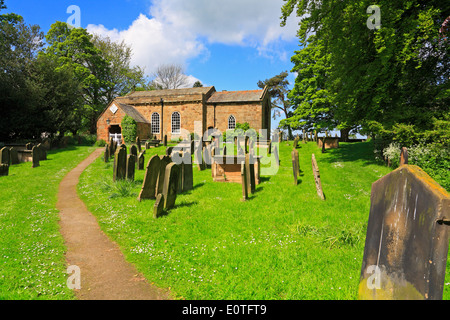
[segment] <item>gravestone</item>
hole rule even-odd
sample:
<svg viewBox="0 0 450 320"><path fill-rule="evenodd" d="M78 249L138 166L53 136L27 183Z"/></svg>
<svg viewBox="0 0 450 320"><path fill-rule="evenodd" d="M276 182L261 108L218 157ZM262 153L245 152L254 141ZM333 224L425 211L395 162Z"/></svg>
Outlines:
<svg viewBox="0 0 450 320"><path fill-rule="evenodd" d="M144 165L145 159L144 152L146 151L143 151L139 154L138 159L138 170L144 170Z"/></svg>
<svg viewBox="0 0 450 320"><path fill-rule="evenodd" d="M9 172L9 166L8 164L0 163L0 176L8 176Z"/></svg>
<svg viewBox="0 0 450 320"><path fill-rule="evenodd" d="M110 138L109 145L108 144L109 148L109 152L110 158L114 155L115 152L113 144L114 144L114 142L113 138Z"/></svg>
<svg viewBox="0 0 450 320"><path fill-rule="evenodd" d="M278 167L280 163L279 158L278 146L276 144L274 147L273 153L274 153L275 163Z"/></svg>
<svg viewBox="0 0 450 320"><path fill-rule="evenodd" d="M401 149L400 158L400 166L405 165L409 164L408 163L408 152L406 147L402 147Z"/></svg>
<svg viewBox="0 0 450 320"><path fill-rule="evenodd" d="M137 162L138 152L138 147L137 149L136 145L132 145L130 148L130 154L134 155L135 163Z"/></svg>
<svg viewBox="0 0 450 320"><path fill-rule="evenodd" d="M164 195L160 193L160 194L157 195L155 203L153 209L153 217L156 218L160 217L163 214L164 210Z"/></svg>
<svg viewBox="0 0 450 320"><path fill-rule="evenodd" d="M358 293L359 299L390 300L401 300L424 299L429 300L442 299L449 242L450 220L450 196L448 192L433 180L419 167L412 165L403 165L372 184L370 210Z"/></svg>
<svg viewBox="0 0 450 320"><path fill-rule="evenodd" d="M29 143L26 144L26 150L32 150L33 146L33 144L29 142Z"/></svg>
<svg viewBox="0 0 450 320"><path fill-rule="evenodd" d="M198 170L201 171L205 169L202 153L202 149L201 147L202 143L201 140L196 143L195 142L194 153L194 161L197 165Z"/></svg>
<svg viewBox="0 0 450 320"><path fill-rule="evenodd" d="M167 165L171 163L172 162L170 157L168 156L161 156L160 159L160 168L157 183L157 190L155 194L155 196L160 193L163 193L164 182L165 178L165 172Z"/></svg>
<svg viewBox="0 0 450 320"><path fill-rule="evenodd" d="M32 168L35 168L40 166L39 159L40 161L40 156L38 147L36 146L35 145L32 149Z"/></svg>
<svg viewBox="0 0 450 320"><path fill-rule="evenodd" d="M193 172L191 160L191 156L190 152L185 152L183 157L184 161L181 165L182 171L182 191L186 191L194 189L193 188Z"/></svg>
<svg viewBox="0 0 450 320"><path fill-rule="evenodd" d="M164 135L163 142L164 147L167 147L167 135Z"/></svg>
<svg viewBox="0 0 450 320"><path fill-rule="evenodd" d="M246 154L245 156L245 160L247 179L248 193L254 194L255 190L255 183L256 185L255 178L255 169L254 165L255 159L251 154Z"/></svg>
<svg viewBox="0 0 450 320"><path fill-rule="evenodd" d="M321 184L319 168L318 167L316 159L314 154L312 154L312 168L314 176L315 183L318 196L323 200L325 200Z"/></svg>
<svg viewBox="0 0 450 320"><path fill-rule="evenodd" d="M129 156L128 154L126 165L126 179L130 181L134 181L135 173L136 161L136 157L134 154L130 154Z"/></svg>
<svg viewBox="0 0 450 320"><path fill-rule="evenodd" d="M136 144L138 152L141 153L142 149L141 151L141 142L139 137L137 137L136 140Z"/></svg>
<svg viewBox="0 0 450 320"><path fill-rule="evenodd" d="M203 158L204 166L207 168L211 168L211 146L213 145L210 145L203 147Z"/></svg>
<svg viewBox="0 0 450 320"><path fill-rule="evenodd" d="M242 201L246 201L248 198L248 186L247 173L246 168L245 161L242 161L241 164L241 175L242 193Z"/></svg>
<svg viewBox="0 0 450 320"><path fill-rule="evenodd" d="M171 156L172 152L174 148L175 147L167 147L166 150L166 156Z"/></svg>
<svg viewBox="0 0 450 320"><path fill-rule="evenodd" d="M10 151L8 147L2 147L4 148L0 149L0 163L3 164L7 164L9 167L10 163Z"/></svg>
<svg viewBox="0 0 450 320"><path fill-rule="evenodd" d="M105 145L104 156L104 162L106 163L108 162L110 158L110 153L109 155L110 149L110 148L108 144Z"/></svg>
<svg viewBox="0 0 450 320"><path fill-rule="evenodd" d="M9 151L10 151L10 164L13 165L18 164L20 163L18 154L18 150L14 147L11 147Z"/></svg>
<svg viewBox="0 0 450 320"><path fill-rule="evenodd" d="M291 154L292 156L292 164L293 168L294 184L297 185L298 185L299 164L299 155L298 151L294 149Z"/></svg>
<svg viewBox="0 0 450 320"><path fill-rule="evenodd" d="M121 146L116 150L114 160L113 177L113 181L121 180L125 180L126 176L127 158L127 152L126 147Z"/></svg>
<svg viewBox="0 0 450 320"><path fill-rule="evenodd" d="M178 187L180 170L180 166L173 162L168 164L165 170L165 174L163 190L164 202L164 209L168 210L174 207L176 199Z"/></svg>
<svg viewBox="0 0 450 320"><path fill-rule="evenodd" d="M140 201L144 199L155 199L157 192L157 186L158 178L160 174L161 164L161 158L157 155L153 155L150 159L147 165L142 186L138 199Z"/></svg>
<svg viewBox="0 0 450 320"><path fill-rule="evenodd" d="M47 160L47 153L45 149L41 143L40 143L36 146L38 146L40 155L40 160Z"/></svg>
<svg viewBox="0 0 450 320"><path fill-rule="evenodd" d="M270 141L268 145L268 155L271 155L272 149L272 142Z"/></svg>

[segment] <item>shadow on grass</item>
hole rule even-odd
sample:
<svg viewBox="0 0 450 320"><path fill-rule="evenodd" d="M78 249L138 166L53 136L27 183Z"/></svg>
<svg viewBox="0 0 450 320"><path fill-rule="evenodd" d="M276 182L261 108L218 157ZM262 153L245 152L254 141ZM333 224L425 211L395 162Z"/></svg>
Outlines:
<svg viewBox="0 0 450 320"><path fill-rule="evenodd" d="M335 149L326 149L324 154L328 154L330 156L321 158L321 162L335 163L335 161L350 162L359 161L363 161L364 165L379 165L383 163L375 159L373 151L373 142L356 142L354 143L340 143L339 148Z"/></svg>

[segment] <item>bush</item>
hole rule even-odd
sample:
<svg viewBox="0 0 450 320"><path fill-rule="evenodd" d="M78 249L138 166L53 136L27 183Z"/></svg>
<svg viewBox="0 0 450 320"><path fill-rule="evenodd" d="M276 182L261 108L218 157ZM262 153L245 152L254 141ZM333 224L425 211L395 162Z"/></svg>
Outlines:
<svg viewBox="0 0 450 320"><path fill-rule="evenodd" d="M129 116L125 115L121 123L122 131L122 135L125 142L126 143L132 143L136 141L137 133L137 124L135 120Z"/></svg>
<svg viewBox="0 0 450 320"><path fill-rule="evenodd" d="M95 142L95 146L100 147L104 147L106 145L106 141L102 139L99 140Z"/></svg>

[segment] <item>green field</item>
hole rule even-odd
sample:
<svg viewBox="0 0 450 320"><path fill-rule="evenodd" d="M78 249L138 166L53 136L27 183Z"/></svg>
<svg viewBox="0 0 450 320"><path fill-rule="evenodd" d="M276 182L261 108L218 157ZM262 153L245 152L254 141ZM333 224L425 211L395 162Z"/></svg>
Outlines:
<svg viewBox="0 0 450 320"><path fill-rule="evenodd" d="M31 162L10 166L9 175L0 178L0 300L63 299L73 299L74 295L66 286L67 275L65 272L67 267L64 256L65 248L58 224L59 218L56 207L58 187L60 182L67 173L90 154L96 148L90 147L73 147L48 152L48 160L40 162L40 167L32 168Z"/></svg>
<svg viewBox="0 0 450 320"><path fill-rule="evenodd" d="M339 149L328 150L324 155L314 143L301 144L299 149L301 173L296 187L293 180L291 158L292 142L282 142L280 149L280 168L275 176L262 176L262 182L247 202L242 202L241 184L212 182L211 170L200 171L194 166L194 189L178 196L175 208L162 218L154 219L152 215L154 200L140 202L136 200L142 184L144 171L137 171L135 182L114 184L112 180L112 161L106 164L99 158L81 176L78 192L107 234L120 245L125 255L150 281L161 287L170 288L177 299L356 299L358 288L370 202L371 184L392 170L373 160L372 143L341 143ZM311 165L311 153L316 155L326 200L322 201L317 195ZM152 154L164 155L164 146L147 150L146 163ZM444 298L450 298L449 284L445 288Z"/></svg>

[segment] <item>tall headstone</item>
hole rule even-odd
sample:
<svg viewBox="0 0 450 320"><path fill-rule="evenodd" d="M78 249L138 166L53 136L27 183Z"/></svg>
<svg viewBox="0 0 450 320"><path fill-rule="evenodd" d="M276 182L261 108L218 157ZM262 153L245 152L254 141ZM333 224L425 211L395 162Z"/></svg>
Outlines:
<svg viewBox="0 0 450 320"><path fill-rule="evenodd" d="M145 160L144 151L140 152L140 153L138 157L138 170L144 170L144 164Z"/></svg>
<svg viewBox="0 0 450 320"><path fill-rule="evenodd" d="M245 161L242 161L241 164L241 175L242 193L242 201L246 201L248 198L248 180L246 168Z"/></svg>
<svg viewBox="0 0 450 320"><path fill-rule="evenodd" d="M15 147L11 147L9 151L10 151L10 164L13 165L18 164L20 163L18 155L18 151Z"/></svg>
<svg viewBox="0 0 450 320"><path fill-rule="evenodd" d="M38 147L36 146L35 145L32 149L32 168L35 168L40 166L39 159L40 161L40 156Z"/></svg>
<svg viewBox="0 0 450 320"><path fill-rule="evenodd" d="M109 151L110 153L110 148L108 144L105 145L104 156L104 161L105 163L109 162L110 156Z"/></svg>
<svg viewBox="0 0 450 320"><path fill-rule="evenodd" d="M165 175L163 191L164 201L164 209L168 210L174 207L176 199L177 194L179 177L180 171L180 166L173 162L168 164L165 171Z"/></svg>
<svg viewBox="0 0 450 320"><path fill-rule="evenodd" d="M164 195L161 193L157 195L153 210L153 217L156 218L160 217L163 214L164 210Z"/></svg>
<svg viewBox="0 0 450 320"><path fill-rule="evenodd" d="M193 170L191 160L191 156L190 152L185 152L183 157L184 161L181 165L182 169L182 191L186 191L194 189L193 188Z"/></svg>
<svg viewBox="0 0 450 320"><path fill-rule="evenodd" d="M134 160L135 158L135 163L137 162L138 152L138 147L137 149L136 145L132 145L130 148L130 154L131 154L135 156Z"/></svg>
<svg viewBox="0 0 450 320"><path fill-rule="evenodd" d="M161 165L161 158L157 155L153 155L150 159L147 165L142 186L138 199L140 201L144 199L155 199L157 192L157 184L160 173Z"/></svg>
<svg viewBox="0 0 450 320"><path fill-rule="evenodd" d="M126 169L126 179L130 181L134 181L135 174L136 160L136 156L133 154L131 154L127 156Z"/></svg>
<svg viewBox="0 0 450 320"><path fill-rule="evenodd" d="M255 168L254 164L255 160L253 156L250 154L246 154L245 157L245 161L247 178L248 192L249 194L253 194L255 191L255 184L256 186L255 177Z"/></svg>
<svg viewBox="0 0 450 320"><path fill-rule="evenodd" d="M0 149L0 163L10 165L10 151L8 147L2 147L4 148Z"/></svg>
<svg viewBox="0 0 450 320"><path fill-rule="evenodd" d="M0 176L8 176L9 172L9 166L8 164L0 163Z"/></svg>
<svg viewBox="0 0 450 320"><path fill-rule="evenodd" d="M276 144L274 147L273 153L274 153L275 163L278 167L280 163L279 158L278 146Z"/></svg>
<svg viewBox="0 0 450 320"><path fill-rule="evenodd" d="M40 142L37 146L39 149L40 156L40 160L47 160L47 153L45 149L41 143Z"/></svg>
<svg viewBox="0 0 450 320"><path fill-rule="evenodd" d="M400 160L400 166L405 165L409 164L408 163L408 152L406 147L402 147L401 149Z"/></svg>
<svg viewBox="0 0 450 320"><path fill-rule="evenodd" d="M325 200L321 184L319 168L318 167L316 159L314 154L312 154L312 169L313 171L316 188L317 193L319 197L323 200Z"/></svg>
<svg viewBox="0 0 450 320"><path fill-rule="evenodd" d="M115 152L114 147L114 142L113 138L110 138L109 145L109 154L111 158L113 156Z"/></svg>
<svg viewBox="0 0 450 320"><path fill-rule="evenodd" d="M411 300L415 299L436 300L442 299L448 253L450 222L450 194L421 169L413 165L403 165L372 184L370 209L358 294L360 299L383 300Z"/></svg>
<svg viewBox="0 0 450 320"><path fill-rule="evenodd" d="M141 142L139 137L136 138L136 143L137 149L139 153L142 151L141 148Z"/></svg>
<svg viewBox="0 0 450 320"><path fill-rule="evenodd" d="M296 149L298 145L299 137L298 136L294 139L293 144L293 148Z"/></svg>
<svg viewBox="0 0 450 320"><path fill-rule="evenodd" d="M127 152L126 147L121 146L117 149L115 153L113 177L113 181L121 180L125 180L126 176L126 172Z"/></svg>
<svg viewBox="0 0 450 320"><path fill-rule="evenodd" d="M164 135L163 142L164 147L167 147L167 135Z"/></svg>
<svg viewBox="0 0 450 320"><path fill-rule="evenodd" d="M294 184L297 185L298 185L299 164L299 155L298 150L296 150L294 149L291 154L292 156L292 164L293 170Z"/></svg>
<svg viewBox="0 0 450 320"><path fill-rule="evenodd" d="M170 157L168 156L161 156L160 159L160 168L157 183L157 190L155 196L160 193L163 193L164 182L165 176L165 172L167 165L171 163L172 162Z"/></svg>

